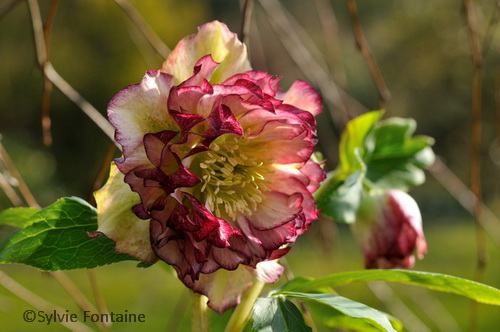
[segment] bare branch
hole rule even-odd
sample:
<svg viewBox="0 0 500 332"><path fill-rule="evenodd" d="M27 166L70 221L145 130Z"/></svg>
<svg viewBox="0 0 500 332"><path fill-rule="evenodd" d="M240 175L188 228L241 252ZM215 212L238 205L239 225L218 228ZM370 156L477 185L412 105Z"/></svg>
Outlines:
<svg viewBox="0 0 500 332"><path fill-rule="evenodd" d="M55 311L60 313L64 313L67 311L65 309L57 306L47 301L15 281L2 271L0 269L0 284L6 289L19 298L35 308L47 312L51 312ZM83 332L92 332L93 330L81 322L80 321L72 322L70 319L69 321L61 320L60 323L72 331Z"/></svg>
<svg viewBox="0 0 500 332"><path fill-rule="evenodd" d="M474 205L477 200L474 194L448 167L440 158L437 158L434 164L429 169L429 171L434 177L450 194L453 197L459 202L461 206L473 216L474 216ZM484 227L486 228L488 234L495 244L500 248L500 221L490 209L482 202L482 207L485 217Z"/></svg>
<svg viewBox="0 0 500 332"><path fill-rule="evenodd" d="M42 99L41 116L43 139L44 146L48 146L52 145L51 125L50 112L50 104L52 88L52 83L43 72L44 79L43 82L43 90ZM44 33L45 47L46 53L45 58L48 60L50 52L50 41L53 23L55 16L60 0L53 0L50 7L49 12L44 29ZM42 65L42 70L44 67Z"/></svg>
<svg viewBox="0 0 500 332"><path fill-rule="evenodd" d="M55 271L50 273L53 278L62 286L75 302L79 307L83 311L87 311L93 313L99 313L97 310L90 302L81 291L68 276L64 272L60 271ZM107 321L103 322L97 320L96 324L99 328L100 331L104 331L113 324Z"/></svg>
<svg viewBox="0 0 500 332"><path fill-rule="evenodd" d="M361 26L357 9L356 0L348 0L347 3L353 26L354 34L357 44L366 61L379 94L380 99L379 104L379 108L384 109L387 103L391 98L391 94L387 86L369 46Z"/></svg>
<svg viewBox="0 0 500 332"><path fill-rule="evenodd" d="M86 100L68 83L56 72L51 63L47 61L47 54L40 10L37 0L27 0L29 6L35 42L37 58L42 70L46 76L56 87L79 107L113 142L114 140L114 129L108 121L102 116L100 112L96 109Z"/></svg>
<svg viewBox="0 0 500 332"><path fill-rule="evenodd" d="M38 208L40 207L23 179L21 175L15 166L6 150L0 142L0 158L8 171L17 181L17 186L19 190L29 206L33 207Z"/></svg>
<svg viewBox="0 0 500 332"><path fill-rule="evenodd" d="M252 14L254 2L253 0L245 0L244 6L243 7L242 16L241 37L242 42L245 44L249 52L250 40L250 28L252 19Z"/></svg>
<svg viewBox="0 0 500 332"><path fill-rule="evenodd" d="M315 59L299 37L284 11L279 1L273 0L259 0L266 13L273 29L277 34L280 40L294 61L307 78L319 87L326 102L330 104L330 114L336 124L345 124L352 115L348 113L345 103L345 98L349 98L350 103L364 109L358 102L351 98L341 89L337 85L321 65ZM334 110L335 108L341 111L338 115ZM344 118L339 118L340 114Z"/></svg>
<svg viewBox="0 0 500 332"><path fill-rule="evenodd" d="M166 58L170 52L170 49L166 45L143 18L134 6L130 4L127 0L114 0L115 2L129 18L156 51L162 58Z"/></svg>

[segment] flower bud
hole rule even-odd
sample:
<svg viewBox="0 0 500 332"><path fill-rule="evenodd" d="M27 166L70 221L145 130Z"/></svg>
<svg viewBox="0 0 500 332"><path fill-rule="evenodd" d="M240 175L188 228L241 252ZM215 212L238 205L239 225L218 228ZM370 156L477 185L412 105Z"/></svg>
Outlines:
<svg viewBox="0 0 500 332"><path fill-rule="evenodd" d="M418 258L422 259L427 250L427 246L422 228L422 218L417 204L413 198L406 193L398 190L390 190L382 193L370 194L364 198L358 211L356 221L352 226L352 230L356 239L364 254L366 268L392 268L398 266L405 268L412 268L415 260L413 254L415 250Z"/></svg>

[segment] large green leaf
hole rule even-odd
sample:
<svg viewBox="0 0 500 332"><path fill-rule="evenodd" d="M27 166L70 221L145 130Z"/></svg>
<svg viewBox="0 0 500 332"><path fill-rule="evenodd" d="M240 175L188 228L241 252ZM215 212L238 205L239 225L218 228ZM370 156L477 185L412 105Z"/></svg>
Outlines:
<svg viewBox="0 0 500 332"><path fill-rule="evenodd" d="M291 291L298 292L306 292L323 287L334 287L349 283L363 281L379 281L394 282L419 286L434 290L457 294L467 297L478 302L496 305L500 305L500 290L493 287L465 279L460 278L443 274L403 270L363 270L348 272L338 273L300 283L290 283L286 284L279 289L278 293Z"/></svg>
<svg viewBox="0 0 500 332"><path fill-rule="evenodd" d="M397 332L392 326L387 317L382 313L377 310L360 303L338 295L330 294L301 293L299 292L283 292L281 294L288 298L294 298L308 301L312 301L324 304L336 310L349 317L365 321L375 327L380 331L384 331Z"/></svg>
<svg viewBox="0 0 500 332"><path fill-rule="evenodd" d="M29 265L47 271L88 268L92 268L124 260L136 260L126 254L119 254L114 251L114 242L102 235L97 238L89 238L88 233L97 230L97 214L95 208L79 198L62 198L28 218L24 227L0 242L0 263L19 263Z"/></svg>
<svg viewBox="0 0 500 332"><path fill-rule="evenodd" d="M4 210L0 212L0 225L8 225L16 227L23 227L30 218L31 216L41 210L37 208L21 207L17 207L15 208L11 208Z"/></svg>
<svg viewBox="0 0 500 332"><path fill-rule="evenodd" d="M261 298L257 299L253 307L252 316L252 331L269 332L308 332L312 331L310 327L307 326L300 311L292 302L288 301L285 297L279 295L275 297Z"/></svg>
<svg viewBox="0 0 500 332"><path fill-rule="evenodd" d="M354 332L356 331L361 332L376 332L380 331L380 327L374 326L367 320L357 318L346 315L335 309L325 304L317 303L311 301L306 304L310 312L318 330L322 330L322 327L333 329L341 329ZM384 312L384 314L388 319L394 329L399 332L403 331L403 325L399 320L388 314Z"/></svg>

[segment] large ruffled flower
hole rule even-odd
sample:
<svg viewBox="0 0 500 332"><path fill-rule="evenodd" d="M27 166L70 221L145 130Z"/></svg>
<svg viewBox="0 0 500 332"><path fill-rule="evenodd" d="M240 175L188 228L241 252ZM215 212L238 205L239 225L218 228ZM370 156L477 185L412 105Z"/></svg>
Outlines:
<svg viewBox="0 0 500 332"><path fill-rule="evenodd" d="M107 185L97 192L99 232L116 241L116 249L150 263L160 259L173 266L182 282L195 291L207 295L212 308L220 312L237 304L241 295L252 283L252 273L265 282L275 282L280 276L282 269L274 260L289 252L288 244L294 242L318 216L312 195L325 175L320 166L310 159L314 146L315 123L314 116L321 111L321 99L311 86L302 81L296 81L286 93L278 90L279 78L257 71L250 70L244 45L221 22L211 22L200 27L198 33L182 40L165 62L161 71L148 71L140 84L128 86L114 97L108 107L108 116L116 131L116 140L123 148L123 157L115 161Z"/></svg>

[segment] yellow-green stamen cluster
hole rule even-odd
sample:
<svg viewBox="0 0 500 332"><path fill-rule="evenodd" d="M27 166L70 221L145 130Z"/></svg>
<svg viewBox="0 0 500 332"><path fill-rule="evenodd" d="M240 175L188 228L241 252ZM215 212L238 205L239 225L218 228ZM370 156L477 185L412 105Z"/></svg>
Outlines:
<svg viewBox="0 0 500 332"><path fill-rule="evenodd" d="M250 216L256 209L258 204L262 202L264 198L263 192L269 189L265 185L266 181L264 175L269 173L269 166L255 157L247 155L241 151L240 146L245 143L248 139L230 135L223 135L210 144L211 151L204 152L200 164L202 182L200 191L206 206L219 218L229 218L234 220L239 212Z"/></svg>

